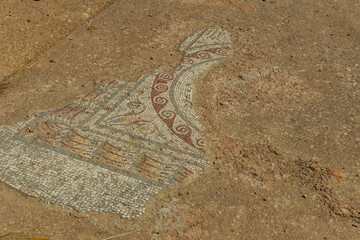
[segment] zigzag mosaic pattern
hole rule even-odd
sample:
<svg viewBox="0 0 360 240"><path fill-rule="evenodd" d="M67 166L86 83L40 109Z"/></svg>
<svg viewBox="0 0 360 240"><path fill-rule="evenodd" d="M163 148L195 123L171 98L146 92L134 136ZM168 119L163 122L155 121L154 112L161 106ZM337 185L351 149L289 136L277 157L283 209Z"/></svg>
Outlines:
<svg viewBox="0 0 360 240"><path fill-rule="evenodd" d="M100 84L92 92L73 104L51 111L38 113L27 122L17 124L11 127L0 126L0 180L29 195L81 211L101 211L118 213L127 218L137 218L144 210L144 205L150 195L157 193L166 186L183 181L190 175L204 168L207 162L203 155L204 151L204 141L201 136L199 119L192 107L192 90L191 81L221 59L230 54L230 37L227 32L215 29L203 29L186 39L180 47L180 51L184 52L184 58L173 75L166 75L155 71L141 77L137 82L131 83L115 81L108 84Z"/></svg>

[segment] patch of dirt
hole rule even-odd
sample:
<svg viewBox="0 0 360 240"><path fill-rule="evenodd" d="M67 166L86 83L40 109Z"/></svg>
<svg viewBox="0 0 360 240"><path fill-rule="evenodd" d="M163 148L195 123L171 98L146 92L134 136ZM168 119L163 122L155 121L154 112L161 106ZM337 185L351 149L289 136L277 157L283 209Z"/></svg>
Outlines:
<svg viewBox="0 0 360 240"><path fill-rule="evenodd" d="M0 184L0 235L55 238L62 239L172 239L359 239L360 181L359 169L360 103L359 75L360 6L357 1L340 0L336 1L216 1L140 1L120 0L102 14L98 15L84 32L72 36L29 68L26 74L13 77L0 96L0 123L9 124L26 119L38 110L60 107L79 98L93 89L93 78L104 82L115 80L134 81L142 74L162 66L164 71L172 71L181 56L175 49L188 34L205 27L217 27L231 32L233 55L194 82L194 104L201 119L207 144L208 169L183 184L170 188L151 198L146 207L146 213L136 220L125 220L116 214L94 213L80 213L41 202ZM46 9L52 9L51 2L42 1ZM30 41L36 41L40 36L34 36Z"/></svg>
<svg viewBox="0 0 360 240"><path fill-rule="evenodd" d="M50 47L59 40L84 22L105 5L109 1L81 1L77 0L67 1L61 1L57 0L50 3L46 1L39 1L7 0L1 1L0 15L2 20L0 22L0 37L2 41L0 48L0 54L3 58L0 64L0 81L10 76L15 71L21 68L40 53Z"/></svg>

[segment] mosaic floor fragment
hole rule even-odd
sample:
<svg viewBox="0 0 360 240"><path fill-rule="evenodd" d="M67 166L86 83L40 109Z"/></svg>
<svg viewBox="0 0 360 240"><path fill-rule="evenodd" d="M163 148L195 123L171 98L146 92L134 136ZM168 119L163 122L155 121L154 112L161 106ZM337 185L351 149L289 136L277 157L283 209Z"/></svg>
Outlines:
<svg viewBox="0 0 360 240"><path fill-rule="evenodd" d="M191 81L211 67L216 62L230 54L230 37L227 32L215 29L204 29L197 32L182 43L179 50L184 53L184 57L175 72L171 76L154 71L132 83L116 81L108 84L99 84L93 91L74 103L52 111L38 113L26 122L16 124L10 127L0 126L0 180L25 193L45 201L52 202L81 211L100 211L118 213L127 218L137 218L144 210L144 205L150 195L158 193L164 187L184 181L187 177L204 168L207 162L204 156L204 141L201 136L199 119L192 106L192 90Z"/></svg>

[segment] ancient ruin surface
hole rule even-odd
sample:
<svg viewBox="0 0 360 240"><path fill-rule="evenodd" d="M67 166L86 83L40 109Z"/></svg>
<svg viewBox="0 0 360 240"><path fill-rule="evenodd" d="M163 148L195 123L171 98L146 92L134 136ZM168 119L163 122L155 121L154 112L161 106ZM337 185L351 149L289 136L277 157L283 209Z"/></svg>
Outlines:
<svg viewBox="0 0 360 240"><path fill-rule="evenodd" d="M157 193L166 186L180 182L205 167L207 161L204 157L204 140L200 133L200 123L192 105L192 81L222 58L230 54L230 37L227 32L215 29L203 29L186 39L179 48L185 55L173 74L165 74L155 70L132 83L117 81L105 84L100 84L90 93L77 102L52 111L40 112L26 122L16 124L12 127L0 127L0 180L25 193L38 198L82 211L101 211L119 213L128 218L138 217L144 210L144 205L151 195Z"/></svg>

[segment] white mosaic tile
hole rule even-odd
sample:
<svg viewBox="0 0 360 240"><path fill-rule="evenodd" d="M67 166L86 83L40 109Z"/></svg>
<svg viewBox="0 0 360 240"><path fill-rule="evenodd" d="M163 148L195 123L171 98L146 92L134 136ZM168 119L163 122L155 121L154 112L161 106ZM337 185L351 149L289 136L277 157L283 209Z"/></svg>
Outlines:
<svg viewBox="0 0 360 240"><path fill-rule="evenodd" d="M137 82L129 83L115 81L109 84L101 84L80 100L67 106L47 112L39 112L27 122L15 124L11 127L0 126L0 180L29 195L81 211L100 211L118 213L127 218L137 218L144 210L144 205L150 195L158 193L162 189L169 185L184 181L187 177L204 168L207 162L204 156L204 141L201 135L199 119L192 106L192 90L191 81L211 67L215 63L230 53L230 37L227 32L215 29L205 29L199 31L184 41L180 48L184 53L184 58L174 73L169 75L154 71L140 78Z"/></svg>

